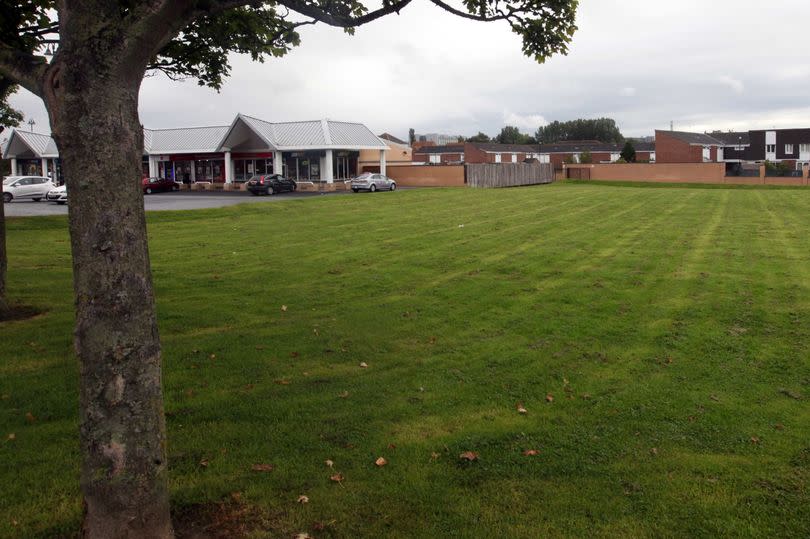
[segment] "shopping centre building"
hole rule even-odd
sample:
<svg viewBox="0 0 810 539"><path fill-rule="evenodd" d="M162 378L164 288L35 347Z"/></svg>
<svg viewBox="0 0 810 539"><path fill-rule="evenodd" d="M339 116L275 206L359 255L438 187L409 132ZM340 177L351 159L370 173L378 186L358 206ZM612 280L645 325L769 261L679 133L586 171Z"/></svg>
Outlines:
<svg viewBox="0 0 810 539"><path fill-rule="evenodd" d="M239 113L230 125L224 126L160 129L144 129L144 149L143 172L145 177L171 178L184 183L235 183L247 181L252 175L277 173L294 180L331 183L357 175L360 150L379 152L380 173L385 173L387 144L376 136L364 124L326 120L272 123ZM2 158L11 160L11 175L45 175L61 181L61 163L56 145L51 136L14 129L2 150Z"/></svg>

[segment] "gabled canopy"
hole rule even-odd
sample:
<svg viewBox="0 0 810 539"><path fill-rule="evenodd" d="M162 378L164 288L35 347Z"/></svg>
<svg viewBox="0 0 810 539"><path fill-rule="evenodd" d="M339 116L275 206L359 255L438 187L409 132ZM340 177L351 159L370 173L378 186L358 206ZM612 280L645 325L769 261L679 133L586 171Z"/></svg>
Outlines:
<svg viewBox="0 0 810 539"><path fill-rule="evenodd" d="M244 151L268 149L274 151L317 150L335 149L348 150L385 150L388 146L363 124L328 120L323 120L296 122L272 123L245 115L239 113L219 144L217 151Z"/></svg>
<svg viewBox="0 0 810 539"><path fill-rule="evenodd" d="M37 133L21 131L13 129L7 143L3 149L2 156L5 159L10 157L27 158L49 158L58 157L58 152L55 143L52 138L48 135Z"/></svg>

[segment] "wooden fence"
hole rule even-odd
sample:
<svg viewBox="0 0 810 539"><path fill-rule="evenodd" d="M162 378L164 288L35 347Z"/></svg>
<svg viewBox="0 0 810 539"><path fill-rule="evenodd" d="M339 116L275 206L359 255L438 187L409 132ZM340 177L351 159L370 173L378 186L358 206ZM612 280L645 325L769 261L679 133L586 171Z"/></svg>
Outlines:
<svg viewBox="0 0 810 539"><path fill-rule="evenodd" d="M466 182L470 187L489 188L511 187L552 183L554 179L553 164L544 163L503 163L499 164L465 164Z"/></svg>

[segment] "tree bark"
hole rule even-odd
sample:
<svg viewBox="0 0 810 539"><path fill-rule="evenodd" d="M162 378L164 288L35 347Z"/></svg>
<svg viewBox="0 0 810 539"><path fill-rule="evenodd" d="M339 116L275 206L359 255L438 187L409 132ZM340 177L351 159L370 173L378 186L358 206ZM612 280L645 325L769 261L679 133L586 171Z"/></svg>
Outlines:
<svg viewBox="0 0 810 539"><path fill-rule="evenodd" d="M113 28L103 32L91 27L82 32L78 18L68 22L73 24L45 78L43 92L54 136L60 151L69 197L69 219L76 303L75 348L80 362L81 454L81 486L84 499L83 536L89 538L150 537L161 538L174 536L170 518L162 387L161 354L150 265L141 181L143 134L138 115L138 95L143 71L134 74L121 67L118 62L120 35Z"/></svg>

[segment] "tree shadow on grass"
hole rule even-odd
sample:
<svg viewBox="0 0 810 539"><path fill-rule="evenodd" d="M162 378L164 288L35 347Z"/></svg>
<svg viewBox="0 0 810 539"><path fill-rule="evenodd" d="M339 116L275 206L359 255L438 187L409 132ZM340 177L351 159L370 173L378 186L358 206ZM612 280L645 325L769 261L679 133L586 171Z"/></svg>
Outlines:
<svg viewBox="0 0 810 539"><path fill-rule="evenodd" d="M35 306L16 304L10 305L8 310L0 309L0 323L27 320L46 314L47 310Z"/></svg>

